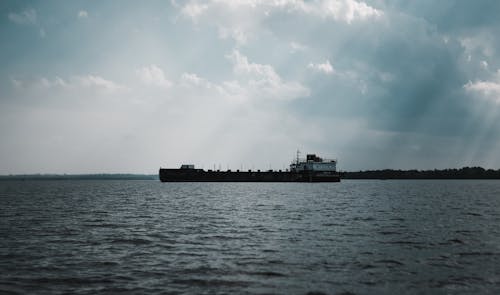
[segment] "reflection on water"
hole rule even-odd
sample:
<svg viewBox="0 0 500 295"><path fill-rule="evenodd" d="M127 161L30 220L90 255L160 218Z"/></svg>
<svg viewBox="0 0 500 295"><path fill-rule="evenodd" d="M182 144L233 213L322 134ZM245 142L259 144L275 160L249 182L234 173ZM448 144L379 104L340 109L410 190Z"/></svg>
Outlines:
<svg viewBox="0 0 500 295"><path fill-rule="evenodd" d="M98 292L165 293L332 294L432 293L445 294L500 293L500 181L350 181L339 183L307 184L287 183L164 183L150 181L0 181L0 292L37 293L66 292L92 294Z"/></svg>

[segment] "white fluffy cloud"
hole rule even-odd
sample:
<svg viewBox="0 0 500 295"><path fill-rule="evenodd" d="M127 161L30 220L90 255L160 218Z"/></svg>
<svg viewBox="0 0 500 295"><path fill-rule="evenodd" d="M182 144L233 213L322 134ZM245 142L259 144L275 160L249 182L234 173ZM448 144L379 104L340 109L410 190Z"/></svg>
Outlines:
<svg viewBox="0 0 500 295"><path fill-rule="evenodd" d="M329 17L338 20L345 21L347 24L357 20L364 20L372 18L378 18L383 15L382 11L376 9L363 2L359 2L354 0L324 0L322 1L318 1L304 5L304 11L308 12L327 18Z"/></svg>
<svg viewBox="0 0 500 295"><path fill-rule="evenodd" d="M308 68L310 68L316 71L323 72L321 73L328 74L332 74L335 72L334 69L330 63L330 62L331 61L327 60L323 63L319 63L317 64L313 63L309 63Z"/></svg>
<svg viewBox="0 0 500 295"><path fill-rule="evenodd" d="M233 70L236 75L246 83L245 87L248 91L250 96L257 98L261 96L271 99L291 99L308 96L310 93L309 89L298 82L290 81L284 81L271 65L260 64L249 62L247 57L241 54L238 50L234 50L232 53L226 56L233 64Z"/></svg>
<svg viewBox="0 0 500 295"><path fill-rule="evenodd" d="M219 27L219 37L222 39L226 39L231 38L237 42L239 44L246 44L249 38L248 33L244 30L240 28L236 27L230 27L232 28L224 27Z"/></svg>
<svg viewBox="0 0 500 295"><path fill-rule="evenodd" d="M232 38L239 44L245 44L254 36L260 34L262 25L273 13L283 13L295 14L299 16L307 16L315 18L329 19L350 24L354 22L380 18L383 14L382 11L370 6L364 2L360 2L355 0L315 0L311 1L297 0L213 0L206 1L191 0L181 7L181 14L193 21L195 23L205 22L217 26L219 31L219 37L223 39L228 38Z"/></svg>
<svg viewBox="0 0 500 295"><path fill-rule="evenodd" d="M483 97L492 101L496 103L500 103L500 70L498 70L491 80L479 80L474 82L470 81L463 86L467 91L479 93Z"/></svg>
<svg viewBox="0 0 500 295"><path fill-rule="evenodd" d="M167 79L166 78L164 73L162 69L155 65L149 65L151 66L146 66L139 69L136 72L137 75L142 82L147 85L151 85L166 88L168 88L172 86L172 82L171 82Z"/></svg>
<svg viewBox="0 0 500 295"><path fill-rule="evenodd" d="M208 5L194 2L192 2L184 5L181 10L182 14L190 18L194 21L196 22L197 18L201 15L208 9Z"/></svg>
<svg viewBox="0 0 500 295"><path fill-rule="evenodd" d="M362 20L370 18L377 18L383 15L382 11L370 6L364 2L353 0L316 0L310 1L296 0L221 0L201 1L193 0L184 5L182 9L183 14L195 20L205 13L209 13L210 9L217 7L218 9L225 8L229 10L250 10L261 14L268 15L274 10L280 10L288 12L298 12L343 21L350 23L356 20Z"/></svg>
<svg viewBox="0 0 500 295"><path fill-rule="evenodd" d="M183 73L181 77L181 85L187 87L193 86L198 87L202 87L207 89L214 88L214 84L205 79L200 77L196 74L192 73Z"/></svg>
<svg viewBox="0 0 500 295"><path fill-rule="evenodd" d="M243 103L258 104L264 101L280 101L296 99L309 96L311 92L307 87L296 81L286 81L279 75L271 65L262 64L250 62L247 57L242 54L237 50L235 50L225 57L231 61L234 75L234 79L227 80L219 82L210 80L202 77L194 73L185 73L181 76L178 84L182 89L176 89L186 95L201 92L203 97L235 103Z"/></svg>
<svg viewBox="0 0 500 295"><path fill-rule="evenodd" d="M101 89L112 92L125 89L125 87L114 82L110 80L105 79L99 76L91 75L88 75L84 76L79 76L74 78L74 81L76 81L81 85L85 87L95 87L99 89Z"/></svg>
<svg viewBox="0 0 500 295"><path fill-rule="evenodd" d="M181 91L199 91L200 89L205 91L202 96L234 102L241 102L275 101L295 99L310 96L310 91L307 87L296 81L286 81L279 75L271 65L262 64L250 62L247 57L242 54L237 50L225 56L231 61L234 75L234 79L226 80L221 82L211 81L194 73L184 73L180 78L179 85L184 89Z"/></svg>

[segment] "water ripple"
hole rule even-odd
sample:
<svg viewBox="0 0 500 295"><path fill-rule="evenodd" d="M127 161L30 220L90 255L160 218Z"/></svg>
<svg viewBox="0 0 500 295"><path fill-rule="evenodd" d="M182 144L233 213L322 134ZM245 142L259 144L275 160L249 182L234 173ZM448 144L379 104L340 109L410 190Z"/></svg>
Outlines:
<svg viewBox="0 0 500 295"><path fill-rule="evenodd" d="M500 294L500 231L497 224L500 219L500 182L493 181L345 181L333 184L193 183L165 184L153 181L48 181L0 182L0 294L46 294L63 293L86 294L106 293L161 294L344 294Z"/></svg>

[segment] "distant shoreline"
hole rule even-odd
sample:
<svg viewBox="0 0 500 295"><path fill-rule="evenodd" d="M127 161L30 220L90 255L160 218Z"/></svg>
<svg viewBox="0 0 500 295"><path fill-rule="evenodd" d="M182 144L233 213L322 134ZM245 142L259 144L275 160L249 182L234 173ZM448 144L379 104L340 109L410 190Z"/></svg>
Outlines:
<svg viewBox="0 0 500 295"><path fill-rule="evenodd" d="M158 175L142 174L19 174L17 175L0 175L0 181L5 180L159 180Z"/></svg>
<svg viewBox="0 0 500 295"><path fill-rule="evenodd" d="M342 179L500 179L500 169L496 170L490 169L485 169L481 167L464 167L459 169L425 170L396 170L392 169L357 171L348 171L340 172ZM158 174L135 174L103 173L101 174L27 174L5 175L0 175L0 181L5 180L159 180Z"/></svg>
<svg viewBox="0 0 500 295"><path fill-rule="evenodd" d="M464 167L459 169L427 170L395 170L391 169L362 171L354 172L341 172L341 178L346 179L500 179L500 169L498 170L489 169L487 170L481 167Z"/></svg>

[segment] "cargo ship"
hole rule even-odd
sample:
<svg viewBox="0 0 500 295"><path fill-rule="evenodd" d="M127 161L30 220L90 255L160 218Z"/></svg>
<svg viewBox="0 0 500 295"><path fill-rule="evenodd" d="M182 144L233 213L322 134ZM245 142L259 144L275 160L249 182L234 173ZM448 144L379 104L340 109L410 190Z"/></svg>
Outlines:
<svg viewBox="0 0 500 295"><path fill-rule="evenodd" d="M290 164L290 168L284 171L280 170L271 170L263 171L259 170L233 171L229 169L224 171L218 170L211 170L197 169L193 164L184 164L179 168L159 168L159 177L161 182L340 182L340 175L336 170L337 159L324 159L319 157L314 154L307 154L306 159L300 159L297 151L297 158Z"/></svg>

